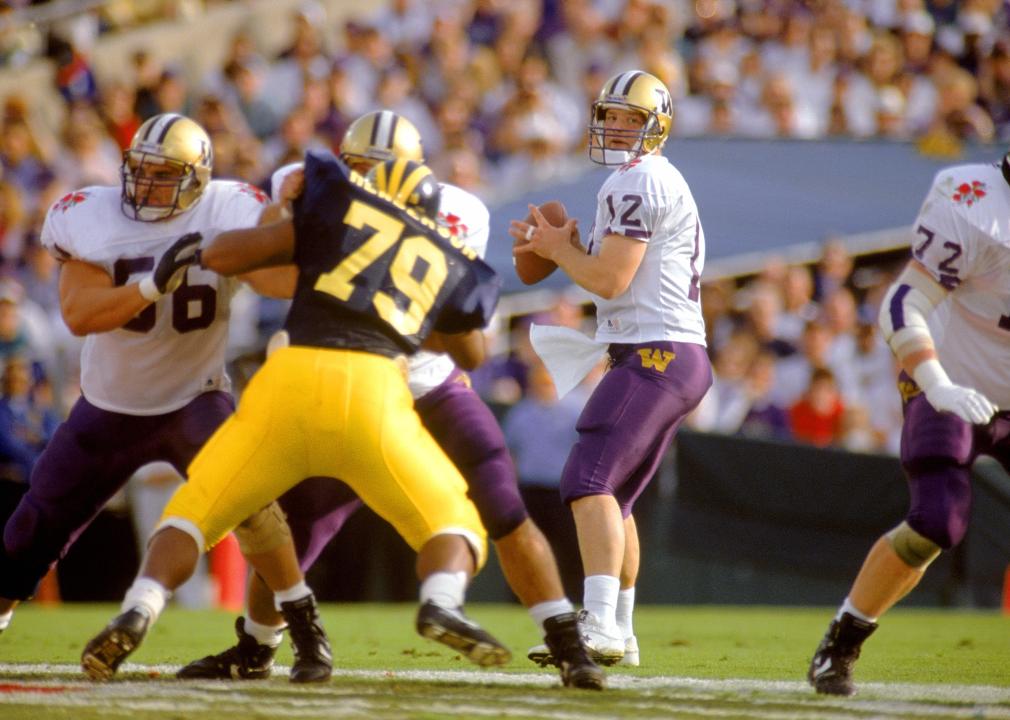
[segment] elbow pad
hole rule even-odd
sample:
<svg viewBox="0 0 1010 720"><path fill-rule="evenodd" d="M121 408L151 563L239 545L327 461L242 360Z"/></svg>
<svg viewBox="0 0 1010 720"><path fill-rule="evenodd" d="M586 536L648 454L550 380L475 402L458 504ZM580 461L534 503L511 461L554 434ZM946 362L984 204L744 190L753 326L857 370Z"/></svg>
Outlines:
<svg viewBox="0 0 1010 720"><path fill-rule="evenodd" d="M946 290L922 273L909 267L905 269L891 287L882 302L878 321L884 337L897 357L901 360L915 353L934 348L926 319L947 294Z"/></svg>

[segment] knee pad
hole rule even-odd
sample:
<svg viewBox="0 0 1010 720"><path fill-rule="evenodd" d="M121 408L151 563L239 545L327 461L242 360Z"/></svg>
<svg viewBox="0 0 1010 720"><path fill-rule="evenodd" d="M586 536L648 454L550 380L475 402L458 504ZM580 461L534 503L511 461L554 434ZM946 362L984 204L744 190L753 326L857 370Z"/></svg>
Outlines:
<svg viewBox="0 0 1010 720"><path fill-rule="evenodd" d="M924 569L939 556L942 548L931 540L912 529L907 522L904 521L886 535L892 547L901 560L913 568Z"/></svg>
<svg viewBox="0 0 1010 720"><path fill-rule="evenodd" d="M478 534L466 528L458 527L447 527L433 533L432 537L443 535L458 535L463 538L470 550L474 560L475 566L474 576L483 568L487 558L487 548L486 537Z"/></svg>
<svg viewBox="0 0 1010 720"><path fill-rule="evenodd" d="M286 516L277 502L273 502L248 518L233 530L243 555L255 555L270 551L291 540L291 533L286 521Z"/></svg>

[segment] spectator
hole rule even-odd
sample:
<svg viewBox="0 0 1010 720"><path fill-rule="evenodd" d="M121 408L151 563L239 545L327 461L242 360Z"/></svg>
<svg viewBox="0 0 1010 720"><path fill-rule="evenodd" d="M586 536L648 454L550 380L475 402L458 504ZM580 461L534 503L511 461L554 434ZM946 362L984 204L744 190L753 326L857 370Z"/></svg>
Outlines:
<svg viewBox="0 0 1010 720"><path fill-rule="evenodd" d="M5 116L0 125L0 164L3 180L12 184L19 190L26 212L34 213L40 197L47 187L54 183L55 177L50 165L44 156L42 147L29 126L27 118L19 116Z"/></svg>
<svg viewBox="0 0 1010 720"><path fill-rule="evenodd" d="M821 256L815 268L814 289L814 300L820 302L838 288L847 284L853 268L853 262L848 250L843 242L835 237L826 241L823 246Z"/></svg>
<svg viewBox="0 0 1010 720"><path fill-rule="evenodd" d="M0 362L6 362L10 357L30 355L31 350L28 334L23 322L19 308L23 295L23 291L19 285L9 280L0 281Z"/></svg>
<svg viewBox="0 0 1010 720"><path fill-rule="evenodd" d="M119 183L121 162L120 149L113 139L109 137L101 120L94 108L87 105L76 105L71 108L64 123L63 139L66 152L60 155L53 165L53 169L63 187L80 188L92 185L115 185Z"/></svg>
<svg viewBox="0 0 1010 720"><path fill-rule="evenodd" d="M10 183L0 179L0 268L7 268L16 265L23 252L25 241L27 217L20 193L17 187Z"/></svg>
<svg viewBox="0 0 1010 720"><path fill-rule="evenodd" d="M268 137L278 130L280 121L273 103L267 101L263 94L263 88L265 68L249 60L234 60L224 67L224 77L238 109L251 132L261 140Z"/></svg>
<svg viewBox="0 0 1010 720"><path fill-rule="evenodd" d="M53 409L51 392L47 392L42 388L47 387L44 381L34 382L32 363L22 356L13 355L6 358L0 380L0 477L21 482L27 482L34 464L58 425L59 419Z"/></svg>
<svg viewBox="0 0 1010 720"><path fill-rule="evenodd" d="M136 90L126 82L115 81L104 84L101 88L101 98L99 110L103 122L108 133L116 143L120 151L125 150L142 121L135 109L136 105Z"/></svg>
<svg viewBox="0 0 1010 720"><path fill-rule="evenodd" d="M744 380L744 391L749 404L736 432L740 436L783 441L791 439L792 435L789 412L783 407L775 403L770 393L774 384L776 356L768 351L760 351L754 358Z"/></svg>
<svg viewBox="0 0 1010 720"><path fill-rule="evenodd" d="M842 437L842 420L846 409L832 372L823 366L813 369L809 384L799 401L790 408L790 425L793 436L796 440L825 448L840 441Z"/></svg>

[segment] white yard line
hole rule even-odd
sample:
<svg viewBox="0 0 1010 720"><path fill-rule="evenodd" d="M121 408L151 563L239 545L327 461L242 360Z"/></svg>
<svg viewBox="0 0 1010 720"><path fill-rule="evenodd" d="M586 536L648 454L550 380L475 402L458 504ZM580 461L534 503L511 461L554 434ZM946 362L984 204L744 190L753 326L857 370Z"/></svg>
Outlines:
<svg viewBox="0 0 1010 720"><path fill-rule="evenodd" d="M857 716L887 719L910 718L949 718L1010 720L1010 687L967 685L892 683L863 683L856 698L829 698L815 695L805 682L670 677L643 677L611 674L608 679L610 689L627 691L627 710L642 718L664 717L675 707L678 716L724 718L745 716L762 720L843 720ZM0 663L0 704L71 707L104 707L126 717L140 712L195 713L213 708L238 712L243 708L268 702L272 716L350 718L380 713L392 701L380 683L372 696L356 691L354 698L341 695L340 684L299 686L299 692L269 697L266 684L224 681L156 682L157 678L171 680L177 666L125 664L122 673L148 673L153 679L97 684L78 679L78 665ZM476 697L464 703L446 698L446 702L400 698L399 714L416 704L415 710L451 716L460 712L472 717L542 717L548 720L580 720L588 716L586 709L551 707L569 702L583 702L596 695L569 693L554 698L517 692L513 698L497 695L485 705ZM395 671L335 669L333 677L373 681L397 680L523 688L552 688L560 684L556 674L547 672L443 671ZM286 676L290 668L277 666L276 675Z"/></svg>

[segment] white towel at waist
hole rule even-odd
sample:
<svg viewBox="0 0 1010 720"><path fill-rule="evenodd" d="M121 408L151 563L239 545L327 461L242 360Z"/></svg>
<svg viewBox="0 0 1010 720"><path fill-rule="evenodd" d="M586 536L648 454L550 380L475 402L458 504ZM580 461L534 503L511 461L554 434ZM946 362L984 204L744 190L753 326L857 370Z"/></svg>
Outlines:
<svg viewBox="0 0 1010 720"><path fill-rule="evenodd" d="M574 329L560 326L546 326L533 323L530 327L530 337L533 348L543 361L553 379L559 399L563 397L578 385L603 357L609 344L599 342Z"/></svg>

